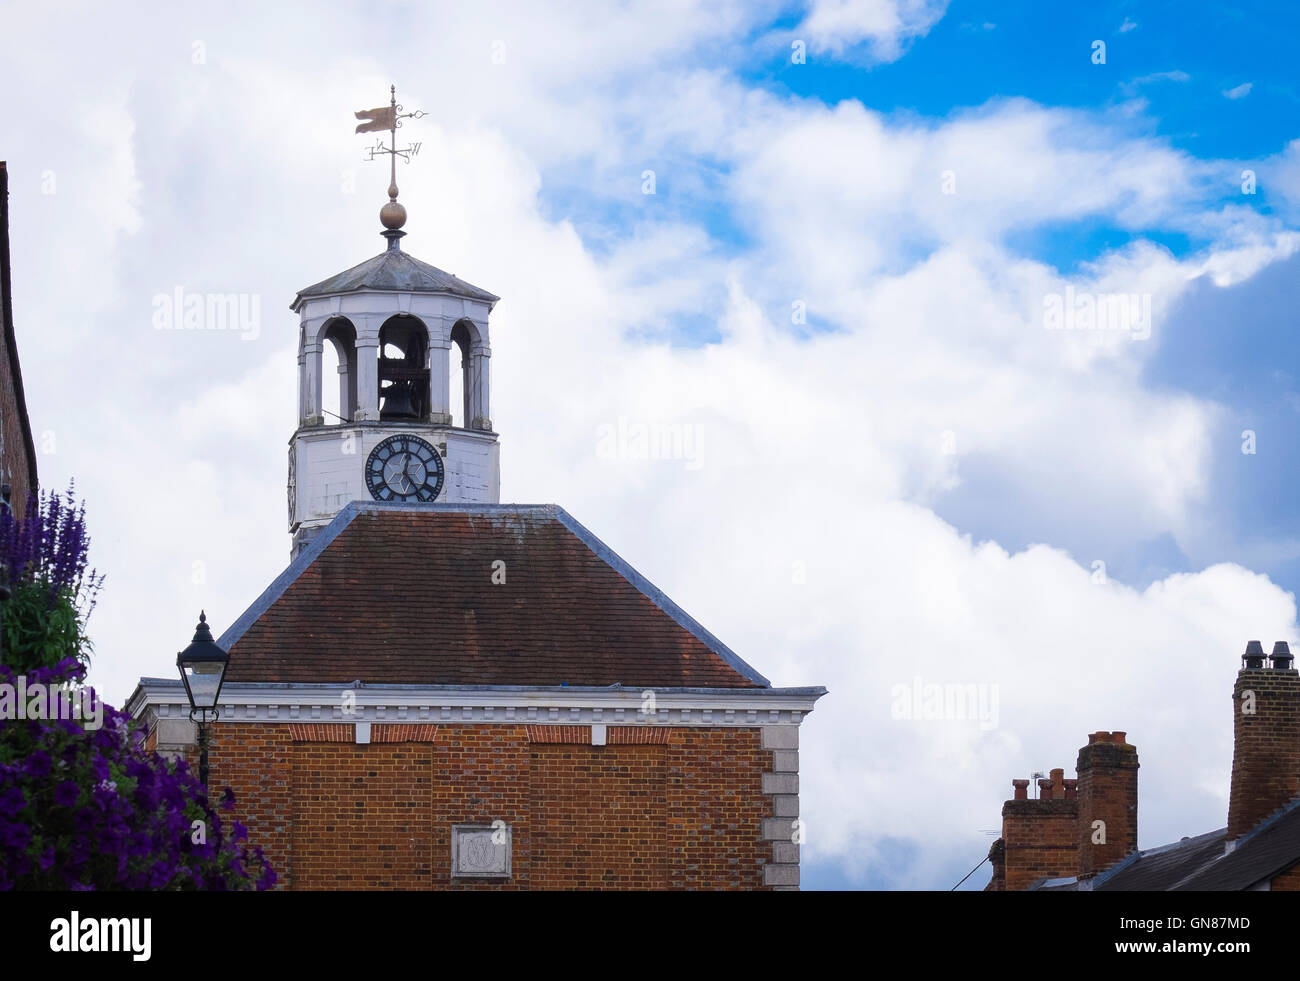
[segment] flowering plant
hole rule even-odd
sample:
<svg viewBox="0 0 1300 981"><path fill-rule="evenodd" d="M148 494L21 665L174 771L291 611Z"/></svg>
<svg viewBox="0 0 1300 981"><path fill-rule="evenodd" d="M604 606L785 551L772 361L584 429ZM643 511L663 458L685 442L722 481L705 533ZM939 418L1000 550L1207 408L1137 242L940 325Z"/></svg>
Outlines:
<svg viewBox="0 0 1300 981"><path fill-rule="evenodd" d="M94 890L115 889L270 889L277 877L259 847L249 848L246 828L234 820L228 832L185 760L169 761L143 747L139 725L112 706L103 705L102 727L89 731L77 721L28 719L0 722L0 889ZM76 658L67 658L54 667L28 673L27 685L81 681L86 671ZM14 684L16 673L0 664L0 684ZM233 808L234 796L227 788L220 807Z"/></svg>
<svg viewBox="0 0 1300 981"><path fill-rule="evenodd" d="M93 648L86 633L86 622L95 605L104 577L87 568L89 540L84 521L84 504L77 503L71 482L65 496L48 492L28 499L24 517L19 520L9 508L0 508L0 573L12 593L3 610L3 661L18 670L51 666L69 655L85 664Z"/></svg>
<svg viewBox="0 0 1300 981"><path fill-rule="evenodd" d="M42 711L5 713L0 719L0 889L269 889L277 879L260 848L249 848L246 829L235 820L228 831L184 760L170 761L144 748L140 726L87 689L80 696L80 718ZM4 646L0 666L0 693L13 702L13 692L72 685L83 680L91 647L84 626L103 579L88 569L84 506L76 506L71 485L64 500L54 493L29 502L25 519L17 522L6 510L0 514L0 573L7 573L11 599L3 606ZM220 807L233 808L234 798L228 788ZM89 713L95 725L82 724Z"/></svg>

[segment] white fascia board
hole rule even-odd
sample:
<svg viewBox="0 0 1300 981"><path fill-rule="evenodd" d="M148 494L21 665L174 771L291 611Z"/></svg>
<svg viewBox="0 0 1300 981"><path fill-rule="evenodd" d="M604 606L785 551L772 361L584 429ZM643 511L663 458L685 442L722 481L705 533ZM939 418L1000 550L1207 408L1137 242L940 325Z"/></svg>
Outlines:
<svg viewBox="0 0 1300 981"><path fill-rule="evenodd" d="M392 721L401 722L478 721L523 723L726 726L798 725L824 693L824 688L759 689L537 688L507 686L321 685L257 683L229 683L221 692L221 721ZM134 718L149 713L158 718L188 717L189 705L179 681L144 678L128 702L127 709ZM344 694L349 693L352 711L344 712Z"/></svg>

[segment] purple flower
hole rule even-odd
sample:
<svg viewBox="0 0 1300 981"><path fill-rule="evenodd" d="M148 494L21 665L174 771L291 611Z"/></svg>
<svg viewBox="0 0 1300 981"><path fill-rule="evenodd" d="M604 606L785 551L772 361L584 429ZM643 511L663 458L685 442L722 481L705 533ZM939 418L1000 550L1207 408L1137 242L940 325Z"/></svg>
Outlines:
<svg viewBox="0 0 1300 981"><path fill-rule="evenodd" d="M0 791L0 816L15 816L26 806L26 798L20 787L12 786Z"/></svg>
<svg viewBox="0 0 1300 981"><path fill-rule="evenodd" d="M13 852L22 852L30 842L32 837L31 829L23 824L12 823L4 820L0 820L0 847Z"/></svg>
<svg viewBox="0 0 1300 981"><path fill-rule="evenodd" d="M46 776L50 771L52 763L49 754L43 750L37 750L28 757L23 767L25 775L32 780L39 780Z"/></svg>
<svg viewBox="0 0 1300 981"><path fill-rule="evenodd" d="M234 792L226 787L215 810L185 761L170 762L140 746L140 729L123 713L104 704L104 727L96 731L39 720L0 725L0 792L0 889L270 889L279 880L260 848L248 845L248 828L228 818L225 830L219 813L234 808ZM84 673L76 662L66 659L54 668L39 668L27 674L47 685ZM194 820L202 820L208 828L205 843L195 844L191 837ZM0 567L6 560L3 520L0 516ZM60 523L66 522L67 510L60 510ZM10 671L0 668L0 677L10 677Z"/></svg>

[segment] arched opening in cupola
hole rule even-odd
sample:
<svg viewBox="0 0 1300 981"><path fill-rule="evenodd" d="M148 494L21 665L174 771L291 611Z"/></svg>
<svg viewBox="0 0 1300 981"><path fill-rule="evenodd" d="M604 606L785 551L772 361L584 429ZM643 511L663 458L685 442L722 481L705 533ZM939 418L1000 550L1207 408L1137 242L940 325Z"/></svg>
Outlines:
<svg viewBox="0 0 1300 981"><path fill-rule="evenodd" d="M379 366L378 373L380 405L380 419L386 421L416 421L428 419L429 409L429 368L427 327L416 317L394 317L384 323L379 332Z"/></svg>
<svg viewBox="0 0 1300 981"><path fill-rule="evenodd" d="M463 320L454 324L450 333L451 347L449 353L449 395L448 404L453 426L468 428L471 416L470 409L470 387L468 379L472 341L469 324Z"/></svg>
<svg viewBox="0 0 1300 981"><path fill-rule="evenodd" d="M324 425L339 424L352 421L357 408L357 384L356 329L350 322L340 317L328 322L321 336L321 406Z"/></svg>

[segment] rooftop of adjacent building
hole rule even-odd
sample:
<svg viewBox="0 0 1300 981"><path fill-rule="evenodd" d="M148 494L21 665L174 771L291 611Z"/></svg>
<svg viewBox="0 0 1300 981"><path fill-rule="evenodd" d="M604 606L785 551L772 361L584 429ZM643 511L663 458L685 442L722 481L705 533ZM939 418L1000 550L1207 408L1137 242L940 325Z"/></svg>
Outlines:
<svg viewBox="0 0 1300 981"><path fill-rule="evenodd" d="M1111 868L1081 883L1078 877L1049 878L1041 880L1030 888L1041 891L1232 891L1247 890L1294 866L1300 858L1300 797L1277 811L1229 849L1226 827L1155 848L1136 851Z"/></svg>

